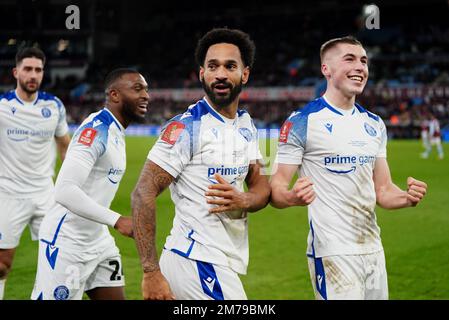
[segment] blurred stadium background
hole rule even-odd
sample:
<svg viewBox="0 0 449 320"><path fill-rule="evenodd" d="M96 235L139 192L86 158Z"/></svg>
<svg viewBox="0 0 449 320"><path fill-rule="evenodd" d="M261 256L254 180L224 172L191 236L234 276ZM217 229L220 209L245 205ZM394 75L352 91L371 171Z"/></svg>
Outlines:
<svg viewBox="0 0 449 320"><path fill-rule="evenodd" d="M159 131L160 125L203 95L198 79L193 53L197 40L212 27L239 28L249 33L257 45L256 61L248 86L242 94L241 104L251 113L258 128L276 130L291 112L323 92L326 86L320 73L319 46L329 38L352 34L364 43L370 60L370 79L363 95L357 101L383 118L388 128L389 138L389 159L394 179L403 187L408 174L429 182L429 197L419 208L391 214L379 209L378 216L387 257L391 295L392 299L449 299L448 265L449 221L445 200L449 194L449 160L437 161L435 152L429 160L418 159L422 148L419 141L421 114L431 111L441 122L443 140L449 141L449 0L406 0L374 1L380 10L380 29L366 29L366 6L372 2L327 0L303 1L246 1L242 3L202 1L188 2L163 1L151 2L108 0L75 1L57 0L0 0L0 11L5 13L0 20L0 93L15 88L15 81L11 73L16 52L22 46L37 45L43 49L48 59L42 89L60 97L65 104L71 129L75 129L85 116L102 107L103 97L102 81L107 72L116 67L133 66L146 76L150 86L150 111L145 125L128 129L128 161L127 172L113 205L114 209L125 214L130 213L129 196L136 182L147 153ZM281 212L269 207L250 218L250 267L248 276L242 277L250 299L313 299L305 257L307 226L306 210L291 208ZM6 291L6 299L28 299L34 279L37 248L27 234L23 237ZM128 298L139 299L141 274L138 257L132 240L116 237L124 260ZM171 225L173 206L166 191L158 203L158 246L162 245ZM71 4L78 5L81 21L79 30L66 30L66 7ZM274 156L273 142L261 141L268 149L267 156ZM445 143L446 156L449 151Z"/></svg>

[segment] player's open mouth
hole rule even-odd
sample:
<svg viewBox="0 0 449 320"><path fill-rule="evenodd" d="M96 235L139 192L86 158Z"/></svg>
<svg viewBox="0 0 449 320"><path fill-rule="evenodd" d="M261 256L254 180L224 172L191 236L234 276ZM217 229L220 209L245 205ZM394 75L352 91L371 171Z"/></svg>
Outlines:
<svg viewBox="0 0 449 320"><path fill-rule="evenodd" d="M231 87L229 86L231 85L223 84L218 84L213 87L215 91L219 94L224 94L229 92Z"/></svg>
<svg viewBox="0 0 449 320"><path fill-rule="evenodd" d="M363 77L361 76L355 75L351 75L353 76L348 76L349 79L355 81L357 81L361 83L363 82Z"/></svg>
<svg viewBox="0 0 449 320"><path fill-rule="evenodd" d="M148 104L146 103L142 103L144 104L141 104L137 107L142 111L147 112L147 110Z"/></svg>

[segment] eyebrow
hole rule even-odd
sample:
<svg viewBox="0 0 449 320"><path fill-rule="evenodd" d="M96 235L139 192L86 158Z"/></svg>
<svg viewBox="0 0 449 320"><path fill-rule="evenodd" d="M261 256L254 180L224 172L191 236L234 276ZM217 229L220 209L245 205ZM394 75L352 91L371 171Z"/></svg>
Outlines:
<svg viewBox="0 0 449 320"><path fill-rule="evenodd" d="M224 63L225 64L233 63L237 64L238 62L236 60L230 59L229 60L225 60ZM208 63L219 63L221 62L217 59L211 59L206 62Z"/></svg>
<svg viewBox="0 0 449 320"><path fill-rule="evenodd" d="M137 82L133 84L132 87L137 87L137 86L145 88L148 88L149 87L148 84L144 84L139 82Z"/></svg>
<svg viewBox="0 0 449 320"><path fill-rule="evenodd" d="M43 67L38 66L40 67L38 67L26 65L24 65L23 68L39 69L43 69Z"/></svg>
<svg viewBox="0 0 449 320"><path fill-rule="evenodd" d="M347 57L356 58L356 55L355 55L351 53L348 53L344 55L343 58ZM364 55L359 58L361 59L367 59L369 58L365 55Z"/></svg>

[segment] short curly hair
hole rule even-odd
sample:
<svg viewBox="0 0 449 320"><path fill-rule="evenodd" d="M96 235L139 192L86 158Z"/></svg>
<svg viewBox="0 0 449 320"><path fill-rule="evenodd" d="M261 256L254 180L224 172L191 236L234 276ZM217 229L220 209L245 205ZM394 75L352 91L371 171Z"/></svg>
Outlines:
<svg viewBox="0 0 449 320"><path fill-rule="evenodd" d="M241 55L242 60L246 68L247 67L252 68L255 58L255 52L256 48L254 42L250 38L248 34L240 30L224 28L214 28L208 32L198 41L195 53L195 58L198 66L203 66L207 52L210 46L220 43L227 43L232 44L238 47Z"/></svg>

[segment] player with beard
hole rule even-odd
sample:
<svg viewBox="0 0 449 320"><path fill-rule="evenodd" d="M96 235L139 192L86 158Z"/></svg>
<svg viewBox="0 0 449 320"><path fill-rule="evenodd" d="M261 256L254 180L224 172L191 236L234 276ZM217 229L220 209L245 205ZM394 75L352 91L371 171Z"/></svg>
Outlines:
<svg viewBox="0 0 449 320"><path fill-rule="evenodd" d="M144 299L246 299L246 295L238 274L246 274L249 257L248 240L247 213L257 211L265 207L269 198L270 190L267 178L261 174L260 155L256 128L247 112L238 108L241 89L248 81L254 58L255 46L247 34L239 30L213 29L199 40L196 51L196 59L199 66L199 77L206 93L205 97L189 107L187 111L173 118L167 123L158 140L149 153L148 158L132 196L135 239L140 256L144 273L142 287ZM169 186L175 207L175 214L172 230L166 240L159 267L155 244L155 209L156 197ZM244 183L248 186L248 191L244 192Z"/></svg>
<svg viewBox="0 0 449 320"><path fill-rule="evenodd" d="M26 226L30 228L32 239L37 240L39 228L44 215L54 205L54 190L53 179L55 158L54 145L56 144L60 158L63 160L70 140L66 118L65 107L58 98L45 92L39 91L43 78L45 61L45 54L39 48L24 48L16 54L16 65L13 70L13 74L17 81L17 88L0 96L0 300L3 299L4 289L7 275L11 268L16 249L19 244L20 238Z"/></svg>
<svg viewBox="0 0 449 320"><path fill-rule="evenodd" d="M125 129L132 122L143 122L149 101L148 86L143 76L133 69L115 69L105 79L106 103L103 109L88 116L73 136L55 185L56 204L43 220L39 234L39 249L38 266L35 285L31 299L81 300L84 292L92 299L124 299L124 278L122 270L120 254L113 238L109 232L108 226L113 227L124 236L132 237L132 219L109 209L124 173L126 164Z"/></svg>

